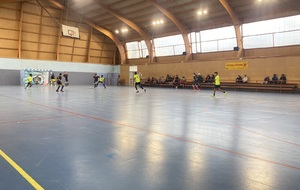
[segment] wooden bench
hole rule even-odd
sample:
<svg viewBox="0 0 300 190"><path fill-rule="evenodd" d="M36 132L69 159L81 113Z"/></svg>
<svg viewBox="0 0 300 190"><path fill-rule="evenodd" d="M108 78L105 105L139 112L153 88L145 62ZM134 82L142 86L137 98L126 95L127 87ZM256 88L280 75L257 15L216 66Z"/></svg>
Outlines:
<svg viewBox="0 0 300 190"><path fill-rule="evenodd" d="M252 83L242 83L226 82L222 82L221 84L221 88L224 89L234 89L232 90L246 89L258 91L281 91L279 92L286 91L293 91L297 89L297 84L270 84ZM205 88L211 89L215 87L214 83L201 83L200 88L207 89ZM188 84L187 83L186 88L192 88L192 84Z"/></svg>
<svg viewBox="0 0 300 190"><path fill-rule="evenodd" d="M263 87L247 86L241 86L237 88L240 89L252 89L256 91L256 92L259 91L281 91L279 92L285 91L289 91L293 92L294 88L288 88L284 87L286 88L274 87Z"/></svg>
<svg viewBox="0 0 300 190"><path fill-rule="evenodd" d="M281 92L286 91L290 91L292 92L297 89L297 84L270 84L252 83L238 83L228 82L224 82L222 83L221 84L221 88L224 89L232 89L236 90L245 89L259 91L277 91ZM214 84L212 83L204 83L200 85L200 88L214 88Z"/></svg>
<svg viewBox="0 0 300 190"><path fill-rule="evenodd" d="M237 91L238 90L248 90L253 91L253 90L257 92L260 91L272 91L287 92L291 92L293 93L297 88L297 84L288 83L286 84L271 84L251 83L245 83L225 82L221 82L221 88L226 90L228 89ZM175 88L176 86L171 83L167 82L169 83L152 84L148 83L142 84L145 86L160 87L164 87ZM213 84L215 83L201 83L200 88L203 89L213 89L215 85ZM192 88L193 82L194 81L186 81L185 85L183 86L178 85L178 88Z"/></svg>

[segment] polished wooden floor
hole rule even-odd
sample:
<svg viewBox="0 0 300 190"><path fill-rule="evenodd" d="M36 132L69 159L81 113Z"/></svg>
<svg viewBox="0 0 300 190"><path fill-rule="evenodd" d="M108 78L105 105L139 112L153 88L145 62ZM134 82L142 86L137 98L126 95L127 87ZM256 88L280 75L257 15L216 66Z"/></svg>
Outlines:
<svg viewBox="0 0 300 190"><path fill-rule="evenodd" d="M175 89L148 88L146 93L142 92L136 94L133 87L124 87L108 86L106 90L101 86L93 90L87 86L69 86L62 92L55 92L55 87L33 87L29 91L17 86L1 86L0 91L0 190L11 190L43 189L52 190L212 190L225 189L232 190L257 189L300 190L300 94L237 92L229 91L226 97L218 91L215 98L211 97L212 91L206 89L196 93L191 90Z"/></svg>

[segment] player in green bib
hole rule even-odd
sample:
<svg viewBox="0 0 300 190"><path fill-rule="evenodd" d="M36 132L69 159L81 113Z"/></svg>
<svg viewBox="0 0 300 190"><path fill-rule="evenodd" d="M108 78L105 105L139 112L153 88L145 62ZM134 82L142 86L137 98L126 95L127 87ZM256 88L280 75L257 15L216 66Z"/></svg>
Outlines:
<svg viewBox="0 0 300 190"><path fill-rule="evenodd" d="M140 77L138 73L137 75L137 72L135 72L134 77L135 81L135 85L136 93L139 93L137 86L139 86L142 90L143 88L144 92L146 92L146 88L145 90L141 85Z"/></svg>
<svg viewBox="0 0 300 190"><path fill-rule="evenodd" d="M27 87L31 88L32 87L32 83L33 79L32 78L32 74L30 74L27 79L27 86L24 88L27 89Z"/></svg>
<svg viewBox="0 0 300 190"><path fill-rule="evenodd" d="M99 82L102 83L103 87L106 89L105 83L105 79L103 75L101 75L99 79Z"/></svg>
<svg viewBox="0 0 300 190"><path fill-rule="evenodd" d="M215 93L216 91L220 91L224 93L225 97L226 96L227 92L221 89L220 76L219 78L218 72L216 72L214 73L215 79L214 78L215 82L214 85L215 83L214 91L212 96L215 97Z"/></svg>

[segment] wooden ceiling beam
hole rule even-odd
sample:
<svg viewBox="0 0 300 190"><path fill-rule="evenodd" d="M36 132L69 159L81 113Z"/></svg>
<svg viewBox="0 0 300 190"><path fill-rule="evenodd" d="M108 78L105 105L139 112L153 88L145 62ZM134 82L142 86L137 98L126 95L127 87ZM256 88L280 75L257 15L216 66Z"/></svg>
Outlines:
<svg viewBox="0 0 300 190"><path fill-rule="evenodd" d="M119 50L121 57L121 64L127 63L126 60L127 60L126 58L126 54L124 46L120 40L118 39L116 35L115 35L111 32L104 28L97 25L90 20L86 18L84 18L81 20L98 31L102 33L114 41Z"/></svg>
<svg viewBox="0 0 300 190"><path fill-rule="evenodd" d="M62 10L65 10L65 7L59 3L54 0L46 0L49 2L54 5L58 8Z"/></svg>
<svg viewBox="0 0 300 190"><path fill-rule="evenodd" d="M13 3L25 1L35 1L33 0L0 0L0 3Z"/></svg>
<svg viewBox="0 0 300 190"><path fill-rule="evenodd" d="M114 16L120 20L133 29L138 33L139 33L144 40L148 50L149 56L149 62L152 63L153 61L153 46L151 41L151 37L148 33L135 23L126 18L120 14L116 11L107 6L103 3L99 1L95 1L95 0L93 1L98 4L100 6L106 11Z"/></svg>
<svg viewBox="0 0 300 190"><path fill-rule="evenodd" d="M190 60L191 56L191 49L189 40L188 35L187 27L180 21L169 11L162 6L155 0L148 0L151 4L159 10L175 24L181 33L184 41L186 53L185 61L186 61Z"/></svg>
<svg viewBox="0 0 300 190"><path fill-rule="evenodd" d="M126 54L124 46L120 40L119 41L118 37L111 32L104 28L97 25L90 20L84 17L82 17L82 21L88 25L92 27L98 31L102 33L108 37L112 40L113 40L117 47L120 53L121 59L121 64L127 63ZM47 1L51 3L55 6L62 10L65 10L65 7L59 3L54 0L49 0Z"/></svg>
<svg viewBox="0 0 300 190"><path fill-rule="evenodd" d="M230 16L233 22L235 30L237 42L237 44L239 48L237 55L238 58L242 58L244 53L243 53L244 51L242 38L241 27L242 24L240 20L239 20L237 15L233 9L229 4L227 0L219 0L219 1L223 6L226 10Z"/></svg>

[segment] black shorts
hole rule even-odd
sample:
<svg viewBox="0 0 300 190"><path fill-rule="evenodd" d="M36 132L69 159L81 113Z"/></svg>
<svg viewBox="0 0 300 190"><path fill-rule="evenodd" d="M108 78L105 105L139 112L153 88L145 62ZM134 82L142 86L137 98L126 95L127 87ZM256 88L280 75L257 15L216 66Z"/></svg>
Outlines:
<svg viewBox="0 0 300 190"><path fill-rule="evenodd" d="M215 85L215 88L220 88L220 85Z"/></svg>

